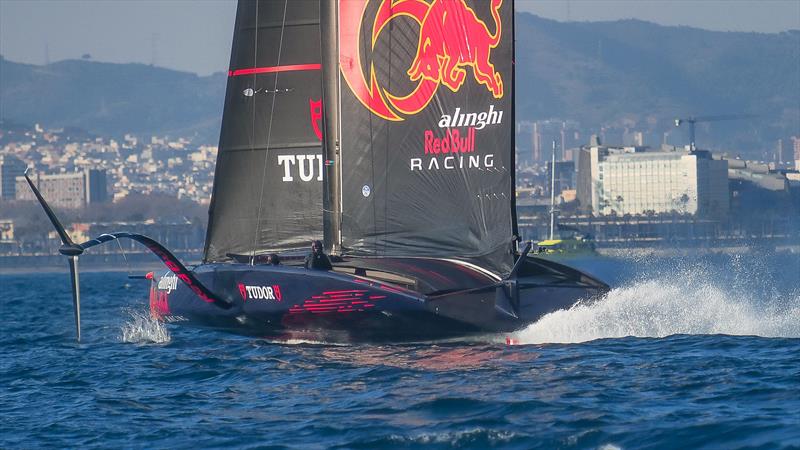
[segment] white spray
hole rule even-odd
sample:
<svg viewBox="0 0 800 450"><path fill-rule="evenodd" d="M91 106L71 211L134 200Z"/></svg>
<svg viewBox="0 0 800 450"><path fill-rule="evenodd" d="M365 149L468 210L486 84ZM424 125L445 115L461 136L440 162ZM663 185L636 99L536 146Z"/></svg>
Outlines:
<svg viewBox="0 0 800 450"><path fill-rule="evenodd" d="M152 318L148 311L143 312L138 310L130 309L128 312L132 318L122 326L121 331L122 333L121 340L126 343L147 344L161 344L170 342L171 337L165 324Z"/></svg>
<svg viewBox="0 0 800 450"><path fill-rule="evenodd" d="M701 267L687 267L652 278L636 281L622 287L614 289L598 302L578 305L570 309L549 314L520 332L514 334L512 338L522 344L553 343L575 343L605 338L636 337L663 337L676 334L706 334L751 335L766 337L800 338L800 292L784 294L764 290L764 286L747 288L747 283L741 278L735 283L718 281L723 278L709 273Z"/></svg>

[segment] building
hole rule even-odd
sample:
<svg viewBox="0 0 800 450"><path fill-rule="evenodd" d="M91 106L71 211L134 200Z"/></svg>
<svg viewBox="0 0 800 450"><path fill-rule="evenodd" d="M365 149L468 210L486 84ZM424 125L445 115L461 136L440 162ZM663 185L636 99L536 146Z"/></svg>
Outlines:
<svg viewBox="0 0 800 450"><path fill-rule="evenodd" d="M730 206L728 184L728 165L726 160L713 159L708 151L653 151L645 147L610 147L597 145L582 149L579 154L578 169L577 195L583 210L590 210L595 216L616 215L648 215L678 213L707 218L723 219L727 217Z"/></svg>
<svg viewBox="0 0 800 450"><path fill-rule="evenodd" d="M14 235L14 224L13 220L7 219L0 219L0 255L12 254L17 252L19 248Z"/></svg>
<svg viewBox="0 0 800 450"><path fill-rule="evenodd" d="M0 219L0 242L14 241L15 238L14 233L14 221L10 219Z"/></svg>
<svg viewBox="0 0 800 450"><path fill-rule="evenodd" d="M86 171L86 203L104 203L109 201L108 184L107 174L105 170L95 169L90 169Z"/></svg>
<svg viewBox="0 0 800 450"><path fill-rule="evenodd" d="M795 163L795 168L796 170L800 170L800 137L793 136L792 138L793 146L793 151Z"/></svg>
<svg viewBox="0 0 800 450"><path fill-rule="evenodd" d="M84 207L90 203L106 202L109 198L107 188L107 176L105 170L90 169L80 172L57 174L36 174L32 179L48 203L57 207L75 209ZM16 178L16 200L34 201L35 197L27 185L25 178L21 176Z"/></svg>
<svg viewBox="0 0 800 450"><path fill-rule="evenodd" d="M0 199L5 200L14 200L16 197L16 178L24 173L27 166L22 160L12 155L0 155Z"/></svg>
<svg viewBox="0 0 800 450"><path fill-rule="evenodd" d="M789 187L789 181L785 173L779 170L772 170L768 164L753 161L737 160L728 160L728 174L729 178L732 182L739 181L750 183L757 188L770 191L788 191Z"/></svg>

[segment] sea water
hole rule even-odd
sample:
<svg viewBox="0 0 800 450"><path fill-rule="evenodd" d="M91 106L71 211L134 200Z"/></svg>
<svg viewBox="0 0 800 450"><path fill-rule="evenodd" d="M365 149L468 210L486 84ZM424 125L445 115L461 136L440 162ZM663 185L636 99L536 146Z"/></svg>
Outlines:
<svg viewBox="0 0 800 450"><path fill-rule="evenodd" d="M690 258L588 258L571 262L611 283L614 289L602 300L551 314L518 333L436 344L394 345L341 345L301 342L278 343L151 321L147 309L148 285L119 273L87 273L82 275L83 341L76 344L67 274L0 275L0 448L570 448L787 448L800 446L800 255L752 254ZM507 337L520 345L505 345Z"/></svg>

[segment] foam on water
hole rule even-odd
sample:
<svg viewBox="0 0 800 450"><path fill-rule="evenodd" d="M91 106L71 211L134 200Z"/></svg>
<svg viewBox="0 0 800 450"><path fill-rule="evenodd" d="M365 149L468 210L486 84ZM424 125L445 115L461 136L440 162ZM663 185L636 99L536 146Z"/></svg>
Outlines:
<svg viewBox="0 0 800 450"><path fill-rule="evenodd" d="M413 436L391 435L389 440L395 444L414 445L446 444L455 447L464 447L483 443L484 444L496 445L508 443L517 435L513 432L489 430L479 427L474 428L461 431L456 431L437 433L423 433Z"/></svg>
<svg viewBox="0 0 800 450"><path fill-rule="evenodd" d="M121 340L126 343L147 344L161 344L170 342L171 338L169 331L164 323L154 319L150 315L149 311L143 311L132 309L127 311L131 317L121 328Z"/></svg>
<svg viewBox="0 0 800 450"><path fill-rule="evenodd" d="M800 292L780 293L774 290L775 285L753 277L753 266L744 267L733 264L725 274L715 273L702 266L671 268L654 277L645 277L612 290L602 299L594 303L577 305L570 309L551 313L513 336L521 344L550 343L576 343L605 338L636 337L663 337L676 334L716 334L800 338Z"/></svg>

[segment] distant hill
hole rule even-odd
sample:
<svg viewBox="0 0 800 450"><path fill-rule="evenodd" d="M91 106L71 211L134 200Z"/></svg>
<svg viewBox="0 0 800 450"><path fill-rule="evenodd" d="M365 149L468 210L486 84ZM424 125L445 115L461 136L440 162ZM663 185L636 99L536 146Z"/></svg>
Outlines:
<svg viewBox="0 0 800 450"><path fill-rule="evenodd" d="M627 126L659 133L669 128L674 117L713 114L756 114L757 120L719 123L697 129L708 140L735 148L769 147L778 139L800 134L800 31L771 34L708 31L684 27L667 27L635 20L608 22L556 22L525 13L517 14L517 120L577 119L585 129L598 129L602 126ZM217 142L225 85L225 73L202 77L193 74L139 64L117 64L70 60L39 67L0 60L0 110L4 118L25 123L41 122L49 126L75 126L106 135L128 132L194 135L206 142Z"/></svg>
<svg viewBox="0 0 800 450"><path fill-rule="evenodd" d="M153 133L189 136L196 135L203 141L216 142L219 130L226 78L222 73L201 77L194 74L139 64L119 64L74 60L61 61L45 66L29 65L0 60L0 95L2 99L2 116L7 119L25 123L39 122L52 127L72 126L102 134Z"/></svg>
<svg viewBox="0 0 800 450"><path fill-rule="evenodd" d="M709 31L685 27L668 27L636 20L605 22L558 22L527 14L517 14L517 112L520 119L556 117L576 119L587 126L622 124L626 118L636 122L638 128L657 127L662 130L676 117L728 114L751 114L759 116L752 121L716 122L709 129L715 141L740 148L753 146L800 134L800 31L771 34ZM698 124L698 140L702 130Z"/></svg>

